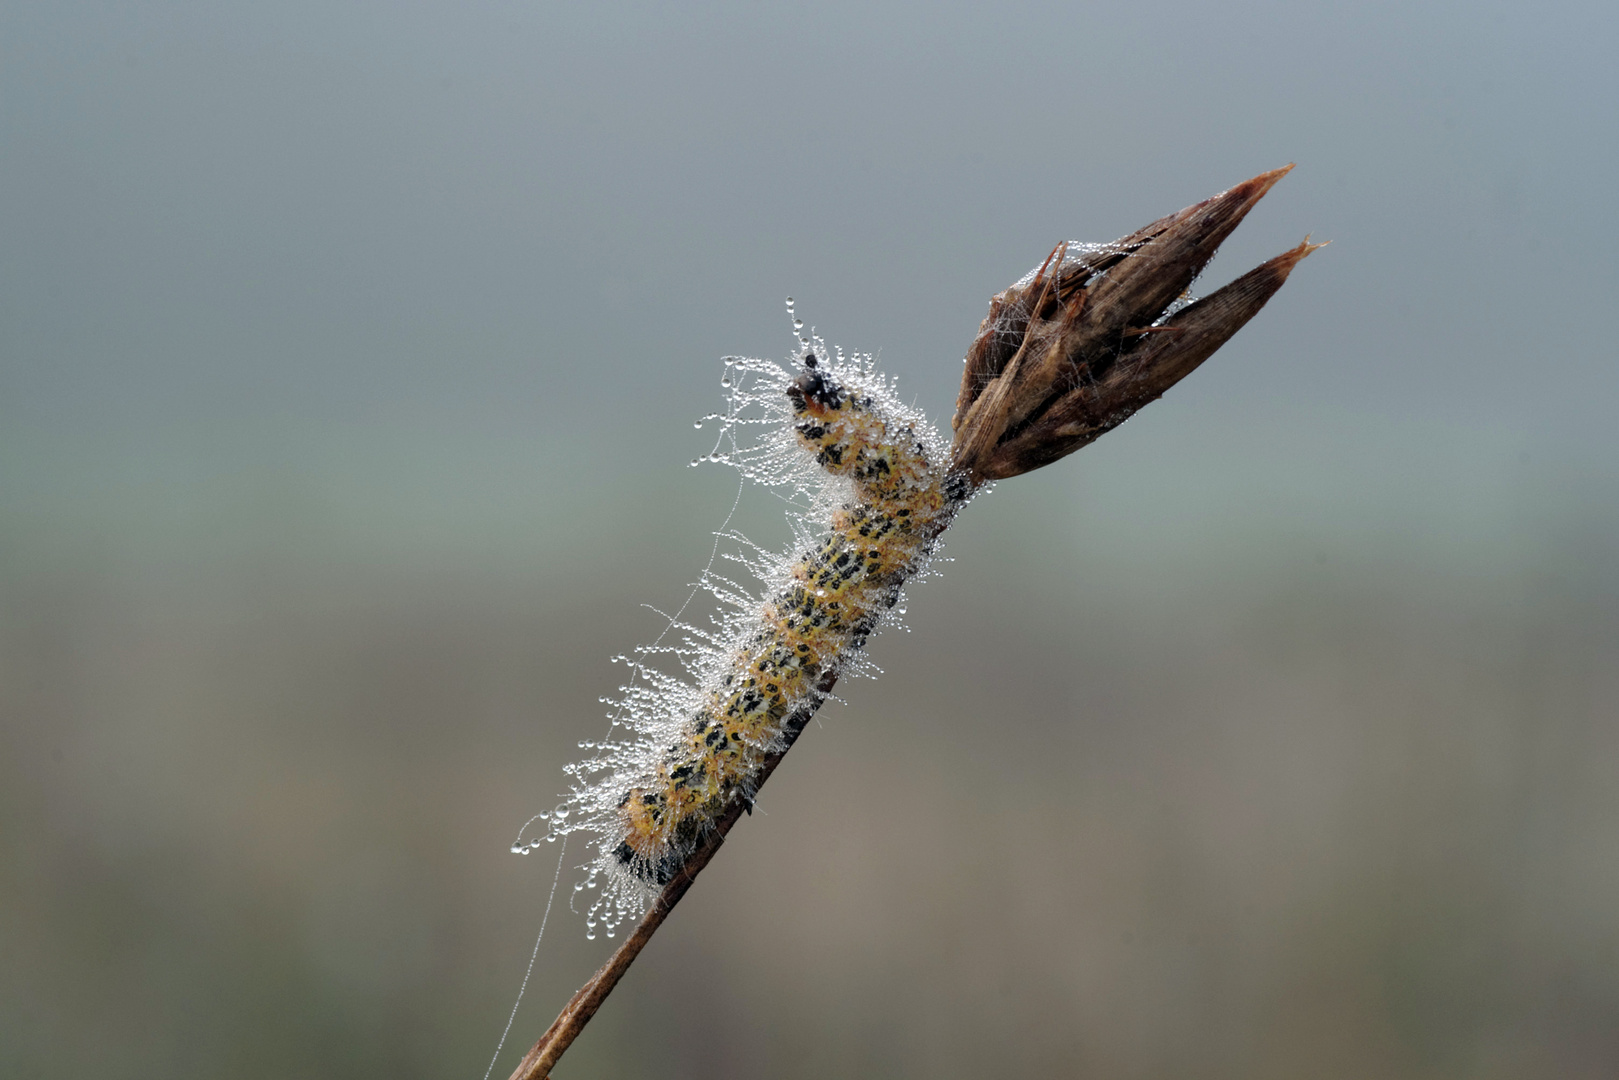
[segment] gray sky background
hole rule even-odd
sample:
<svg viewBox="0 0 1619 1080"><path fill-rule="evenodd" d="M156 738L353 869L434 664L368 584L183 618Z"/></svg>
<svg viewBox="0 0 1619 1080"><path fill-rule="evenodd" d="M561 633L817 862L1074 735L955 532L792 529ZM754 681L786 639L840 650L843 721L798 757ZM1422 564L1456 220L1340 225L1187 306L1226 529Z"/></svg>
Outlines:
<svg viewBox="0 0 1619 1080"><path fill-rule="evenodd" d="M953 528L944 576L914 590L908 633L872 643L885 675L828 711L568 1060L569 1076L831 1076L1613 1077L1619 1062L1619 367L1609 322L1619 281L1619 10L1612 4L1113 4L0 3L0 1076L477 1076L511 1004L552 866L506 853L518 823L548 806L622 672L607 658L653 636L705 559L737 485L723 469L687 467L710 443L691 421L719 407L722 354L785 356L793 345L784 297L831 342L870 352L941 425L986 302L1065 239L1108 240L1271 167L1298 163L1234 235L1200 287L1217 285L1310 235L1327 241L1248 328L1164 399L1076 458L997 488ZM601 958L569 914L552 931L513 1038L526 1044ZM769 496L745 504L741 523L767 542L783 528Z"/></svg>
<svg viewBox="0 0 1619 1080"><path fill-rule="evenodd" d="M0 497L48 549L58 525L168 552L191 546L222 489L282 484L326 504L357 544L504 545L520 560L546 508L636 476L659 488L690 483L688 419L714 406L719 355L787 352L784 295L833 341L879 353L914 398L943 420L961 356L989 297L1065 238L1107 239L1268 167L1299 162L1208 274L1216 284L1308 234L1332 241L1230 352L1138 422L1178 434L1123 433L1110 442L1141 468L1118 482L1169 500L1227 478L1226 504L1264 493L1336 530L1402 511L1456 536L1502 527L1503 505L1546 483L1613 484L1619 380L1604 316L1619 278L1613 10L1604 5L816 5L51 5L6 5L0 67L4 255L0 260ZM1067 495L1083 475L1072 469L1033 481Z"/></svg>

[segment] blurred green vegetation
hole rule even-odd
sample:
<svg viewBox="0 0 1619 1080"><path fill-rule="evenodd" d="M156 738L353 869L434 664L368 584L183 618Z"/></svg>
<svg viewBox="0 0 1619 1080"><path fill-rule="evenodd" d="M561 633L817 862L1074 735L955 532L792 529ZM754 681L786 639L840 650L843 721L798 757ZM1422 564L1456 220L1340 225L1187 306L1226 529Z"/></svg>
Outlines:
<svg viewBox="0 0 1619 1080"><path fill-rule="evenodd" d="M1118 466L1099 451L1087 467L1006 485L972 507L954 534L943 578L912 589L911 629L873 643L884 677L850 683L794 752L734 839L565 1063L569 1076L1070 1075L1285 1077L1607 1075L1619 1047L1619 544L1590 509L1604 492L1535 505L1533 536L1493 563L1263 533L1223 536L1217 517L1190 522L1179 543L1147 537L1101 488L1086 508L1070 488ZM637 535L544 544L517 570L429 551L368 569L340 541L342 514L263 498L267 519L208 534L215 560L191 562L182 551L71 556L9 534L0 620L0 866L0 1075L471 1076L492 1048L527 957L552 863L505 852L518 824L552 802L577 739L591 737L619 672L606 658L657 628L638 601L674 604L703 554L706 506L659 505L655 487L617 482L623 502L654 515ZM604 952L566 911L555 917L513 1039L529 1041ZM232 503L206 488L198 498L229 519ZM687 471L695 494L716 482Z"/></svg>

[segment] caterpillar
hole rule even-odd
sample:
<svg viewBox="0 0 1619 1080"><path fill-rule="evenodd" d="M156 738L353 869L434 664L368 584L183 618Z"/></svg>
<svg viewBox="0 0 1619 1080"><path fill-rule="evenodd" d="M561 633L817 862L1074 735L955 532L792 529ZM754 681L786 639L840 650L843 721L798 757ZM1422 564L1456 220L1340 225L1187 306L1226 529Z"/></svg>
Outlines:
<svg viewBox="0 0 1619 1080"><path fill-rule="evenodd" d="M574 892L602 888L587 914L587 935L603 922L610 937L617 923L638 914L653 893L678 873L691 851L738 800L751 809L764 762L788 743L790 718L815 711L840 673L858 666L867 640L898 608L904 583L928 565L941 533L972 492L964 477L949 470L947 444L919 412L903 407L869 356L830 353L820 337L800 337L801 351L789 369L761 359L726 358L729 409L722 419L722 445L708 460L729 462L760 483L788 485L807 500L794 518L794 542L786 555L768 554L734 534L720 534L739 546L728 556L746 565L762 586L751 592L710 570L702 581L729 609L708 629L672 620L685 639L676 647L657 642L624 659L634 674L614 705L613 732L603 742L582 744L596 755L567 769L575 784L569 798L548 816L547 841L581 831L590 834L595 854ZM678 656L690 677L679 679L654 665L667 652ZM749 423L767 429L757 442L743 446L735 435Z"/></svg>

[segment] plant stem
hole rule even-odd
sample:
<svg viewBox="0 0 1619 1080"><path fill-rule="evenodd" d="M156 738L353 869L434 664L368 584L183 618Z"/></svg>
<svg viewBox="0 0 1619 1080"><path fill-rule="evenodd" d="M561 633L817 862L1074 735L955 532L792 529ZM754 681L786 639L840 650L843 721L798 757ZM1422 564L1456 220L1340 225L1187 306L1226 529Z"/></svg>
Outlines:
<svg viewBox="0 0 1619 1080"><path fill-rule="evenodd" d="M950 469L966 490L1040 468L1102 436L1191 372L1247 322L1283 284L1297 263L1321 245L1303 242L1206 297L1181 308L1174 305L1243 217L1291 167L1262 174L1109 244L1074 248L1060 244L1035 274L997 295L968 354L955 416ZM521 1062L509 1080L544 1080L716 852L750 802L736 801L728 807L607 963L580 989ZM764 759L754 789L762 787L831 689L837 675L829 674L784 726L781 748ZM940 532L952 521L953 511L936 524Z"/></svg>

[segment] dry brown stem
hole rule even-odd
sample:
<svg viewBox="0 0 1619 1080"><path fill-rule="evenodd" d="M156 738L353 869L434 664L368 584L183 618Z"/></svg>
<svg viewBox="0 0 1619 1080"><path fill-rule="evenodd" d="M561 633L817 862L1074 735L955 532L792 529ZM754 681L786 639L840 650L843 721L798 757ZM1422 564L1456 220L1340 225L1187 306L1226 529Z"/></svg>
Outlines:
<svg viewBox="0 0 1619 1080"><path fill-rule="evenodd" d="M1282 285L1295 265L1317 247L1307 240L1202 299L1173 312L1169 311L1251 208L1291 167L1262 174L1107 245L1079 250L1059 244L1032 279L996 295L971 347L953 421L952 465L974 486L1027 472L1061 458L1106 433L1190 373L1247 322ZM517 1067L509 1080L541 1080L582 1030L751 804L736 802L696 848L610 959L574 996ZM786 746L766 759L757 785L768 779L836 679L824 680L818 695L786 724Z"/></svg>

